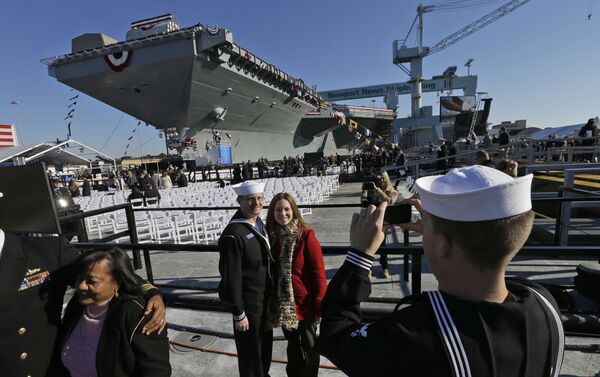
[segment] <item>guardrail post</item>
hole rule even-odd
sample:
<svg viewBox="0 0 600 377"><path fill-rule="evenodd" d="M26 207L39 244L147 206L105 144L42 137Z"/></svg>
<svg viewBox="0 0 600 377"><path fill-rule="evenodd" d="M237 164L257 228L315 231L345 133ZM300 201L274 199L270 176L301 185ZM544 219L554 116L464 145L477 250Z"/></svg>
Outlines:
<svg viewBox="0 0 600 377"><path fill-rule="evenodd" d="M126 216L129 233L130 243L134 244L138 244L137 229L136 225L135 216L131 204L129 204L125 209ZM133 265L135 270L142 269L142 264L139 249L132 250L133 258Z"/></svg>
<svg viewBox="0 0 600 377"><path fill-rule="evenodd" d="M534 155L534 147L533 142L531 142L528 144L527 151L527 155L528 165L532 165L533 164L535 160Z"/></svg>
<svg viewBox="0 0 600 377"><path fill-rule="evenodd" d="M78 239L78 242L88 242L89 240L87 229L84 218L81 218L74 221L76 224L76 235Z"/></svg>
<svg viewBox="0 0 600 377"><path fill-rule="evenodd" d="M421 256L419 252L412 252L412 277L411 294L417 294L421 293Z"/></svg>
<svg viewBox="0 0 600 377"><path fill-rule="evenodd" d="M408 254L404 254L403 257L404 260L403 265L403 271L404 281L408 282L409 280L409 274L410 272L409 267L409 263L410 257ZM409 244L409 234L408 230L404 229L403 232L403 238L404 246L408 246Z"/></svg>
<svg viewBox="0 0 600 377"><path fill-rule="evenodd" d="M146 270L147 279L149 283L154 284L153 272L149 250L148 248L143 248L144 263Z"/></svg>
<svg viewBox="0 0 600 377"><path fill-rule="evenodd" d="M559 235L560 233L559 244L561 246L567 246L569 236L570 220L572 205L572 201L562 201L561 204L561 213ZM564 184L566 188L573 188L574 176L574 172L569 170L564 170ZM562 197L572 197L573 195L565 189L566 193Z"/></svg>
<svg viewBox="0 0 600 377"><path fill-rule="evenodd" d="M562 202L563 204L562 200L557 207L557 211L555 220L554 241L554 245L559 245L560 241L561 218L562 216ZM564 189L561 187L559 190L559 198L563 198L564 196Z"/></svg>

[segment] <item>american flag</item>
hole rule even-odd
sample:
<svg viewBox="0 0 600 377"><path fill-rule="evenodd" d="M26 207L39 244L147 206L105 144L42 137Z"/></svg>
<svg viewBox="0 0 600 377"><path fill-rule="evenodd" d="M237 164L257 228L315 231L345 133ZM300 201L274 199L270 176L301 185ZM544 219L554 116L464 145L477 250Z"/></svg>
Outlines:
<svg viewBox="0 0 600 377"><path fill-rule="evenodd" d="M16 130L14 125L4 125L0 124L0 147L7 147L16 146L17 144Z"/></svg>

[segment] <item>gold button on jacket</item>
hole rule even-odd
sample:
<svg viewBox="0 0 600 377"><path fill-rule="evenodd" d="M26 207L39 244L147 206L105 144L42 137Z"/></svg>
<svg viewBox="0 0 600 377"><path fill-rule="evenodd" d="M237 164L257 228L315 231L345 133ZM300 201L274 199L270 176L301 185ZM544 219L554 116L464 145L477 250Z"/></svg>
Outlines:
<svg viewBox="0 0 600 377"><path fill-rule="evenodd" d="M18 329L18 334L21 335L25 334L26 330L26 328L22 327Z"/></svg>
<svg viewBox="0 0 600 377"><path fill-rule="evenodd" d="M25 352L21 354L20 357L22 360L25 360L28 356L29 355Z"/></svg>

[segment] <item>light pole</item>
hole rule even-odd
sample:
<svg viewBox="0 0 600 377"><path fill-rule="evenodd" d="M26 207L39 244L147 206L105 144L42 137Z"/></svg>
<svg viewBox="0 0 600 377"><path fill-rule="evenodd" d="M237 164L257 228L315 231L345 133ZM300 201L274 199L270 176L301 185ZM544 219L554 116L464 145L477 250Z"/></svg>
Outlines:
<svg viewBox="0 0 600 377"><path fill-rule="evenodd" d="M20 131L20 125L18 108L19 104L16 100L12 99L10 103L14 108L15 109L16 123L16 131L17 137L21 145L24 145L24 141L22 135Z"/></svg>
<svg viewBox="0 0 600 377"><path fill-rule="evenodd" d="M463 65L468 68L468 76L470 76L470 69L471 65L474 60L475 59L469 58L467 62Z"/></svg>

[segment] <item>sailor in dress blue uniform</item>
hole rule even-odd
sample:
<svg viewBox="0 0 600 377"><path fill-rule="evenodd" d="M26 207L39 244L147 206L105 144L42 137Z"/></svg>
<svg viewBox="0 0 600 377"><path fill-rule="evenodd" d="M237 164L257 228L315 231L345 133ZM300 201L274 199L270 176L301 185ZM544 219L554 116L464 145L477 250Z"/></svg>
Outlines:
<svg viewBox="0 0 600 377"><path fill-rule="evenodd" d="M383 240L382 225L386 202L377 207L371 206L354 215L350 234L352 250L330 283L322 305L321 335L318 341L319 351L350 376L531 376L558 376L564 352L564 335L557 306L551 295L541 286L529 282L504 279L506 266L523 245L529 234L533 221L530 195L532 176L514 178L484 165L451 170L446 176L425 177L415 181L421 198L409 201L422 212L422 221L404 227L423 233L423 246L428 265L438 280L440 290L411 296L403 300L401 309L371 324L362 323L360 303L366 301L371 291L368 275L373 262L373 256Z"/></svg>

